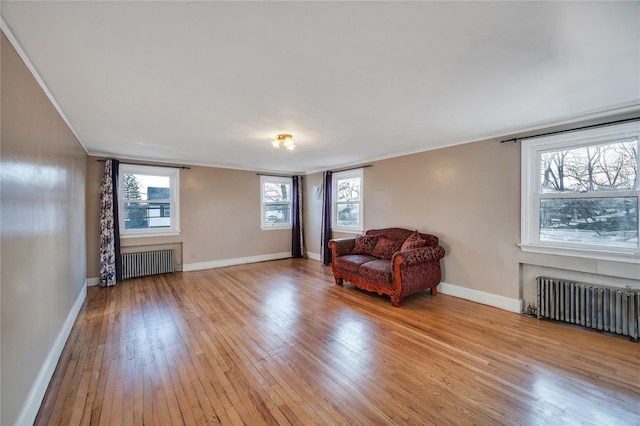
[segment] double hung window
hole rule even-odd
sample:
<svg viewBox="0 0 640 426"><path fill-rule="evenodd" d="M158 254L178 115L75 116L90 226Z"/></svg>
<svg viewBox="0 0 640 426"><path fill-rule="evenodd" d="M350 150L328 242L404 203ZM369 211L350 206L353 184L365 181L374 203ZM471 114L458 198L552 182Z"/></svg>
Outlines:
<svg viewBox="0 0 640 426"><path fill-rule="evenodd" d="M638 179L638 141L640 134L640 124L635 122L526 140L522 142L522 250L640 263L638 231L639 184Z"/></svg>
<svg viewBox="0 0 640 426"><path fill-rule="evenodd" d="M363 169L354 170L334 173L332 177L333 205L333 217L332 226L333 230L358 233L363 231Z"/></svg>
<svg viewBox="0 0 640 426"><path fill-rule="evenodd" d="M121 164L119 174L119 207L120 233L122 237L173 235L180 233L179 216L179 169L162 167Z"/></svg>
<svg viewBox="0 0 640 426"><path fill-rule="evenodd" d="M261 229L284 229L292 227L292 179L287 177L283 177L261 176Z"/></svg>

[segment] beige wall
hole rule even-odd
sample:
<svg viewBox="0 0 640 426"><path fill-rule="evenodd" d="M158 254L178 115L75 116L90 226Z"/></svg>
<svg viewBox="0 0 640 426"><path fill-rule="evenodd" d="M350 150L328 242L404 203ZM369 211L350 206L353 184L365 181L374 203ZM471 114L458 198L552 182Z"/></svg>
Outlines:
<svg viewBox="0 0 640 426"><path fill-rule="evenodd" d="M122 238L123 251L134 250L133 246L141 246L156 247L160 245L171 244L177 249L178 269L182 269L184 265L205 264L211 262L248 257L269 255L291 251L291 230L270 230L264 231L260 229L260 178L255 172L217 168L195 166L180 172L180 209L181 234L177 236L148 238ZM87 165L88 171L87 194L87 271L90 278L99 277L99 186L105 165L95 157L89 157Z"/></svg>
<svg viewBox="0 0 640 426"><path fill-rule="evenodd" d="M496 141L485 141L426 152L373 163L373 167L364 169L365 189L365 225L366 229L398 226L438 235L447 254L443 262L443 282L510 298L518 298L518 264L517 259L519 235L519 187L520 183L519 146L514 144L500 144Z"/></svg>
<svg viewBox="0 0 640 426"><path fill-rule="evenodd" d="M303 223L305 230L305 248L309 257L316 258L320 255L320 232L322 221L322 193L317 191L322 191L322 185L323 173L315 173L304 176L303 203Z"/></svg>
<svg viewBox="0 0 640 426"><path fill-rule="evenodd" d="M444 282L451 284L515 299L519 296L519 268L517 259L519 235L519 148L516 144L502 145L494 140L463 145L374 162L364 170L364 229L372 229L398 226L439 236L447 254L442 264ZM308 228L308 241L319 247L312 251L319 251L320 227ZM337 238L353 236L349 234L336 232L333 236Z"/></svg>
<svg viewBox="0 0 640 426"><path fill-rule="evenodd" d="M37 377L78 298L82 297L86 275L84 204L86 172L86 154L3 34L1 44L1 121L1 309L1 425L14 424Z"/></svg>

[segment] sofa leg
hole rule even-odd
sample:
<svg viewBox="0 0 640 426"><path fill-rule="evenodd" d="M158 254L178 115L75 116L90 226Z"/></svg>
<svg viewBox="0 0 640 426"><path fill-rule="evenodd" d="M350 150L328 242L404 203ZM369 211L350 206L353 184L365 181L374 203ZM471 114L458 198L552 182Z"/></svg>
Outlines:
<svg viewBox="0 0 640 426"><path fill-rule="evenodd" d="M337 285L343 285L344 280L341 278L335 278L335 281Z"/></svg>
<svg viewBox="0 0 640 426"><path fill-rule="evenodd" d="M431 287L431 294L432 296L436 296L437 294L437 287L433 286L435 287Z"/></svg>
<svg viewBox="0 0 640 426"><path fill-rule="evenodd" d="M400 307L401 303L401 299L398 297L391 297L391 300L392 306L396 307Z"/></svg>

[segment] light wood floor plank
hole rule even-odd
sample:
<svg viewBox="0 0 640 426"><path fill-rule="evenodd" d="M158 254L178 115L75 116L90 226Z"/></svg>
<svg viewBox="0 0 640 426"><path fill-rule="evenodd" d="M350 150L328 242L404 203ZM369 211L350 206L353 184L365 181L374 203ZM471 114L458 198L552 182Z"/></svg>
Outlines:
<svg viewBox="0 0 640 426"><path fill-rule="evenodd" d="M35 424L176 425L241 425L382 424L430 425L453 424L522 424L640 425L640 345L623 338L519 315L441 294L433 298L428 292L405 299L401 308L393 308L388 298L361 291L347 284L336 287L330 269L312 260L286 260L127 280L113 288L89 288L86 300L71 333L38 414Z"/></svg>

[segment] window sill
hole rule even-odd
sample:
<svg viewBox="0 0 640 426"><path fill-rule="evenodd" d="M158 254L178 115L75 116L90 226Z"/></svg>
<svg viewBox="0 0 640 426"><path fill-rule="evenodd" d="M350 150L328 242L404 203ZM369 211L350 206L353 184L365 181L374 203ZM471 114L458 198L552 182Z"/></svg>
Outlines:
<svg viewBox="0 0 640 426"><path fill-rule="evenodd" d="M291 230L293 226L289 225L287 226L261 226L260 229L263 230Z"/></svg>
<svg viewBox="0 0 640 426"><path fill-rule="evenodd" d="M120 239L137 238L143 238L158 237L175 236L180 235L181 231L170 231L166 232L162 232L144 233L134 233L120 234Z"/></svg>
<svg viewBox="0 0 640 426"><path fill-rule="evenodd" d="M564 248L535 244L528 244L523 243L518 244L522 252L542 254L557 256L576 257L597 260L609 261L625 263L640 264L640 253L624 253L612 251L588 249L568 248Z"/></svg>
<svg viewBox="0 0 640 426"><path fill-rule="evenodd" d="M362 234L364 230L360 229L348 228L337 227L333 227L332 230L332 232L336 232L354 234Z"/></svg>

